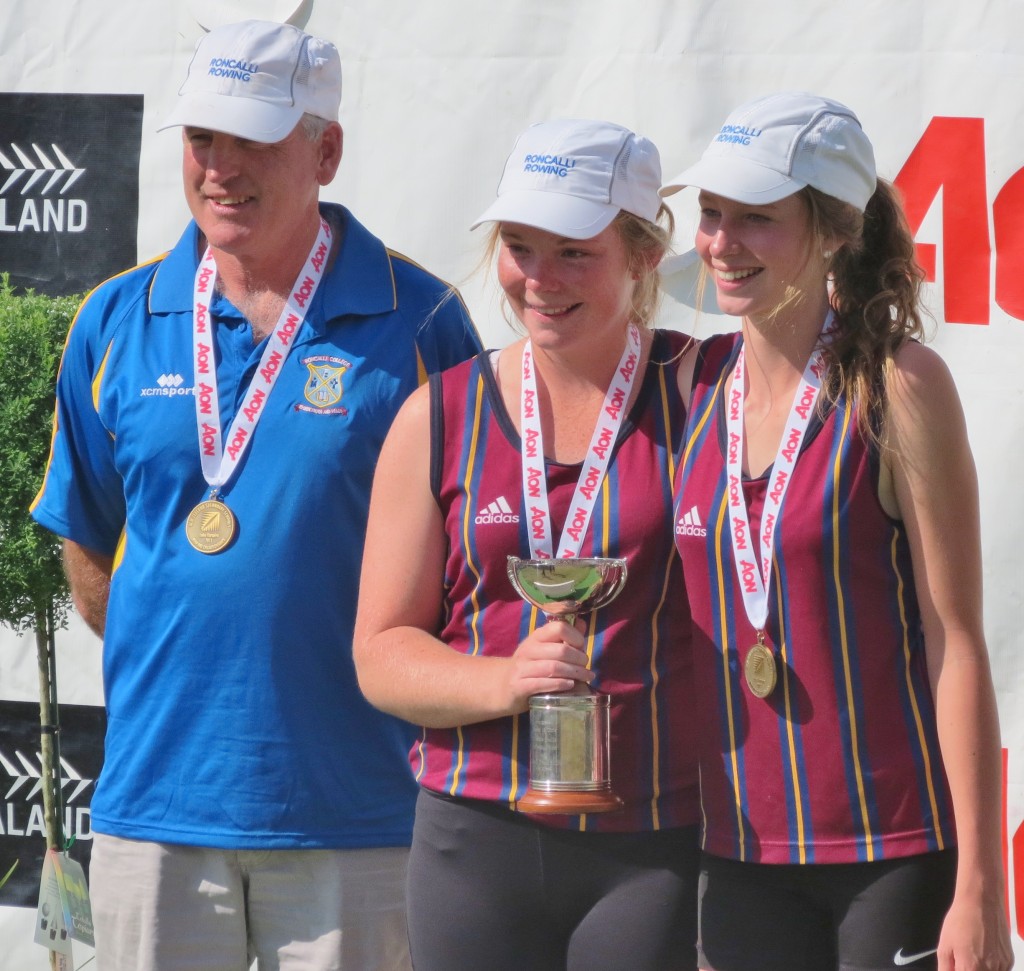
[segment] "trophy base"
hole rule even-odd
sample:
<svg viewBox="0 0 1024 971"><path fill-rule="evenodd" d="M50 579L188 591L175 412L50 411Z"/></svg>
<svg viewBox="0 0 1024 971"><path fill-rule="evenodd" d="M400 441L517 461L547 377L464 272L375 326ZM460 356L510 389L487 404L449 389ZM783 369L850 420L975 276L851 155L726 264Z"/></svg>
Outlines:
<svg viewBox="0 0 1024 971"><path fill-rule="evenodd" d="M584 791L543 791L530 788L523 797L516 802L516 810L520 812L539 814L574 814L612 812L623 808L623 800L610 790Z"/></svg>

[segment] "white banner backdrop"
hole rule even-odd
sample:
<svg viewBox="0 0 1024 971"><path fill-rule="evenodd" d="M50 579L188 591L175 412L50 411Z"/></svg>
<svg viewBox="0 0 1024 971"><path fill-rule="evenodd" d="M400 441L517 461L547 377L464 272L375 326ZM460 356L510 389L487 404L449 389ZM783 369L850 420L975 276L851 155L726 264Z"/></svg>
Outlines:
<svg viewBox="0 0 1024 971"><path fill-rule="evenodd" d="M1018 960L1024 956L1024 680L1018 657L1022 591L1019 553L1024 537L1016 490L1024 472L1020 443L1024 429L1024 142L1019 121L1024 77L1024 5L1018 0L835 0L829 2L738 0L523 0L511 5L468 0L144 0L130 5L111 0L6 0L0 11L0 92L144 95L137 238L140 262L171 247L188 216L180 189L178 133L154 131L173 98L202 26L249 16L292 21L339 44L343 60L345 155L338 178L324 195L344 203L389 244L461 287L487 344L498 347L511 339L493 287L477 272L482 240L466 228L490 200L514 136L530 122L561 116L603 117L631 127L656 141L668 177L696 158L733 105L773 89L800 88L835 97L856 109L875 146L880 171L904 190L923 261L933 272L928 295L935 319L934 345L950 364L964 400L981 481L988 641L995 673L1008 777L1004 797L1010 914ZM62 701L99 705L98 642L78 624L58 642ZM0 907L0 969L14 971L47 966L44 949L31 944L34 911ZM0 699L31 700L37 696L33 642L0 630ZM669 299L664 307L664 322L705 335L725 325ZM696 207L690 194L672 199L679 220L678 249L689 249ZM12 223L9 214L0 223L0 233L40 231ZM0 130L0 165L9 170L8 141ZM102 170L84 171L79 184L105 178ZM13 788L0 766L0 797Z"/></svg>

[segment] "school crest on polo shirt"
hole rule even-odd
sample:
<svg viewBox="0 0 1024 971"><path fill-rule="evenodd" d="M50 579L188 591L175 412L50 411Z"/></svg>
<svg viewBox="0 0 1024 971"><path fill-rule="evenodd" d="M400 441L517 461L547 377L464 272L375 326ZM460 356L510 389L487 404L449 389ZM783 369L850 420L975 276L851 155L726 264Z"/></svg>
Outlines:
<svg viewBox="0 0 1024 971"><path fill-rule="evenodd" d="M303 359L309 375L304 388L305 405L300 403L296 406L298 410L330 414L347 414L347 409L340 405L344 389L343 384L343 376L352 366L350 362L335 356L321 355Z"/></svg>

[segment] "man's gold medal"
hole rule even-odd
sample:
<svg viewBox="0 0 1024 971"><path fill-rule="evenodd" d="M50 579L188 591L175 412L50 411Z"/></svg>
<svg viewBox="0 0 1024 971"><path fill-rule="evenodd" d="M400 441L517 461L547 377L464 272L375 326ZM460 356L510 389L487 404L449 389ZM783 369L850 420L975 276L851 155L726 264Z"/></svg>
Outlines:
<svg viewBox="0 0 1024 971"><path fill-rule="evenodd" d="M205 554L216 554L225 549L234 539L237 526L235 517L225 503L216 499L208 499L197 504L190 513L185 524L185 533L190 544L198 551Z"/></svg>

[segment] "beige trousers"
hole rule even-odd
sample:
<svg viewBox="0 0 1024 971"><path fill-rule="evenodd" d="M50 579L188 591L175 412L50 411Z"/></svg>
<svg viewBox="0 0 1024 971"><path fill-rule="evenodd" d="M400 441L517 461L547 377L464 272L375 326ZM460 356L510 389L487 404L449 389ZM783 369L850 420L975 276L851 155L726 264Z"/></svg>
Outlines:
<svg viewBox="0 0 1024 971"><path fill-rule="evenodd" d="M410 971L405 914L406 848L234 851L126 840L95 833L90 868L90 892L95 926L97 971L246 971L255 960L258 971Z"/></svg>

